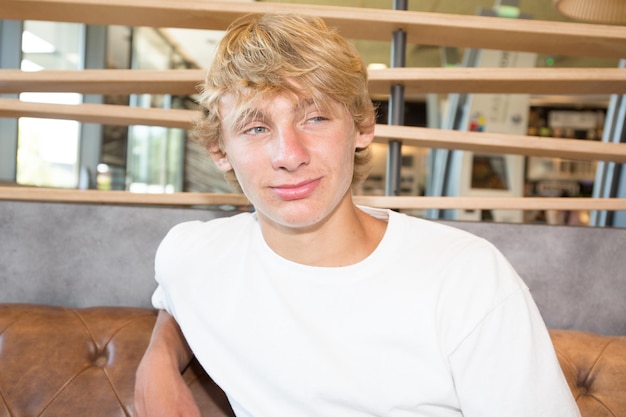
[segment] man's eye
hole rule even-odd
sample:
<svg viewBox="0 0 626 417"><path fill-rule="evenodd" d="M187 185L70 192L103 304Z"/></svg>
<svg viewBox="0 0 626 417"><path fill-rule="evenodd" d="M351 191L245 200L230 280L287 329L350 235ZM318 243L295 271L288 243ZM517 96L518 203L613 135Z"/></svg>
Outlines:
<svg viewBox="0 0 626 417"><path fill-rule="evenodd" d="M267 130L265 127L261 126L255 126L244 131L245 134L250 134L254 135L263 133L267 131Z"/></svg>
<svg viewBox="0 0 626 417"><path fill-rule="evenodd" d="M315 116L308 119L311 122L319 122L329 120L326 117L322 116Z"/></svg>

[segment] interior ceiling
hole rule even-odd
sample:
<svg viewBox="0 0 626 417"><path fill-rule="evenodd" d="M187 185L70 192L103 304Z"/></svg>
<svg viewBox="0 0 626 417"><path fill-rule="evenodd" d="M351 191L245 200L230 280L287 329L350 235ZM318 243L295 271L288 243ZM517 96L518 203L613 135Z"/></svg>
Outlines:
<svg viewBox="0 0 626 417"><path fill-rule="evenodd" d="M214 48L221 36L221 32L177 29L164 29L168 37L178 44L181 50L186 57L200 67L205 67L210 63ZM469 15L477 15L482 10L491 10L500 3L509 4L515 4L515 0L407 0L409 10L427 12ZM522 14L536 20L557 21L574 21L561 15L555 8L552 0L519 0L517 3ZM406 65L410 67L438 67L443 65L441 48L427 45L414 45L409 44L407 48ZM589 58L554 56L538 56L537 66L552 65L556 67L617 67L617 60L594 58ZM394 8L394 1L390 0L299 0L279 1L273 0L272 3L290 3L324 5L389 9ZM361 53L366 63L389 63L390 57L390 42L380 42L353 40L355 44ZM245 2L255 0L230 0ZM458 51L461 56L462 51Z"/></svg>

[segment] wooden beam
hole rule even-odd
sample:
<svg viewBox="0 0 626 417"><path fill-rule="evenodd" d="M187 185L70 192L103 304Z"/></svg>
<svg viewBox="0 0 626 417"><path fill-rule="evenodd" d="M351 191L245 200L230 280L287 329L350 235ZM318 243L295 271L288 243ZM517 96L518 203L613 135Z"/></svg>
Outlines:
<svg viewBox="0 0 626 417"><path fill-rule="evenodd" d="M475 210L598 210L619 211L626 210L626 199L610 198L599 199L591 198L506 197L435 197L413 196L355 196L354 199L357 204L374 207L398 209L452 209Z"/></svg>
<svg viewBox="0 0 626 417"><path fill-rule="evenodd" d="M371 95L388 94L392 86L399 84L405 86L405 92L409 94L436 93L444 94L451 93L486 93L503 94L501 93L574 95L583 94L626 94L626 70L619 68L390 68L369 71L369 86Z"/></svg>
<svg viewBox="0 0 626 417"><path fill-rule="evenodd" d="M405 86L405 92L409 94L434 93L502 93L575 95L584 94L626 94L626 70L617 68L396 68L369 71L369 87L372 95L388 95L392 85L400 84ZM73 92L85 94L158 94L191 95L196 94L205 74L205 70L91 70L73 71L49 70L30 72L3 68L0 72L0 93L43 92Z"/></svg>
<svg viewBox="0 0 626 417"><path fill-rule="evenodd" d="M476 210L480 209L505 210L607 210L611 211L626 210L626 199L607 198L603 199L583 198L507 197L420 197L358 196L353 197L357 204L375 207L401 209L455 209ZM229 206L242 207L250 204L244 195L223 193L196 193L184 192L165 194L146 194L121 191L76 190L11 186L0 186L0 200L56 202L96 204L150 205L171 206Z"/></svg>
<svg viewBox="0 0 626 417"><path fill-rule="evenodd" d="M15 186L0 186L0 200L27 201L65 202L80 203L105 204L152 205L192 206L197 205L220 206L245 206L250 204L242 194L217 193L174 193L166 194L136 193L125 191L74 190L70 189L42 188Z"/></svg>
<svg viewBox="0 0 626 417"><path fill-rule="evenodd" d="M618 162L622 163L626 162L626 144L608 143L585 140L554 138L481 132L474 132L428 128L386 125L376 125L376 142L386 142L390 139L401 139L408 145L430 148L453 149L477 152L484 152L533 156L554 157L577 160L597 160Z"/></svg>
<svg viewBox="0 0 626 417"><path fill-rule="evenodd" d="M376 141L385 143L392 139L400 139L408 145L430 148L452 149L483 152L564 158L578 160L599 160L626 163L626 144L572 139L550 138L481 132L472 132L416 127L384 125L376 125ZM125 106L90 104L70 105L24 102L17 99L0 99L0 117L32 117L74 120L84 122L119 125L136 125L159 126L186 129L191 128L195 118L199 116L199 112L191 110L133 108Z"/></svg>
<svg viewBox="0 0 626 417"><path fill-rule="evenodd" d="M416 44L526 51L551 54L613 58L626 58L626 26L617 26L476 16L379 9L262 2L243 3L222 1L188 0L183 1L149 0L0 0L0 18L5 19L80 22L95 24L105 24L223 30L234 20L246 14L274 12L285 13L296 13L319 16L325 19L329 25L337 27L345 37L359 39L388 41L395 30L403 29L406 33L408 42Z"/></svg>
<svg viewBox="0 0 626 417"><path fill-rule="evenodd" d="M198 93L198 89L204 78L206 70L131 70L127 69L95 70L45 70L33 72L10 69L0 69L0 93L45 92L72 92L84 94L126 95L133 94L157 94L190 95Z"/></svg>
<svg viewBox="0 0 626 417"><path fill-rule="evenodd" d="M195 118L199 116L199 112L194 110L147 108L131 107L120 105L83 104L74 105L27 102L16 99L10 99L0 98L0 117L7 117L14 118L23 117L46 118L72 120L88 123L95 123L126 126L133 125L158 126L174 128L188 129L192 127Z"/></svg>

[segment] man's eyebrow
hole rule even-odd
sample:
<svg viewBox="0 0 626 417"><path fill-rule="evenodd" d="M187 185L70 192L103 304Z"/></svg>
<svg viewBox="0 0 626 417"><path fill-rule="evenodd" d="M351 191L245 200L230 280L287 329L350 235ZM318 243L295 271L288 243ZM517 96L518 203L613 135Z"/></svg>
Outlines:
<svg viewBox="0 0 626 417"><path fill-rule="evenodd" d="M263 110L258 108L251 107L243 109L236 117L235 120L234 125L240 128L244 127L245 125L254 121L264 121L267 117Z"/></svg>
<svg viewBox="0 0 626 417"><path fill-rule="evenodd" d="M315 106L317 107L315 102L313 99L309 98L308 99L304 99L298 100L296 105L296 109L307 108L311 106Z"/></svg>
<svg viewBox="0 0 626 417"><path fill-rule="evenodd" d="M320 110L320 108L316 102L316 101L310 98L306 99L302 99L297 101L295 106L294 107L294 111L298 113L306 113L307 110L311 107L315 107L316 110Z"/></svg>

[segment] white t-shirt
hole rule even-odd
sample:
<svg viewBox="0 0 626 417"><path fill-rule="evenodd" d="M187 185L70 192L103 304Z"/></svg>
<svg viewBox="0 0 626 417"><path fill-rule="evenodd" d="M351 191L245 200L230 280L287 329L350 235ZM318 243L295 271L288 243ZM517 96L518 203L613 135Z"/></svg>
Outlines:
<svg viewBox="0 0 626 417"><path fill-rule="evenodd" d="M390 211L362 208L370 214L389 220L386 234L372 255L357 264L337 268L303 266L280 257L265 244L256 214L247 213L205 222L187 222L174 227L163 241L156 256L156 278L159 285L153 296L153 306L165 309L175 317L197 359L227 395L237 416L273 417L430 416L502 417L525 416L580 416L561 370L544 324L526 286L503 257L489 242L457 229Z"/></svg>

